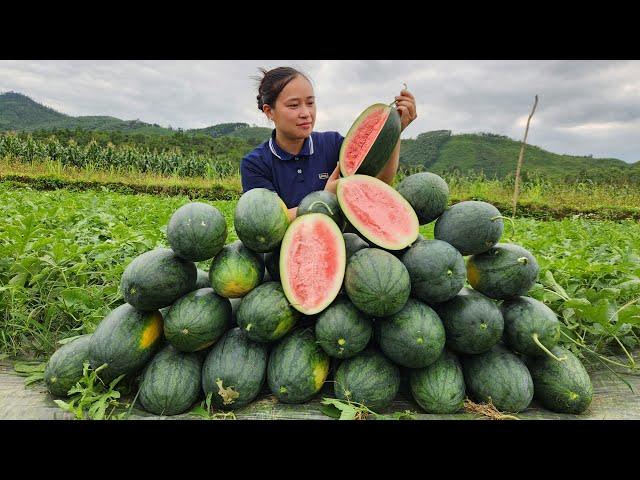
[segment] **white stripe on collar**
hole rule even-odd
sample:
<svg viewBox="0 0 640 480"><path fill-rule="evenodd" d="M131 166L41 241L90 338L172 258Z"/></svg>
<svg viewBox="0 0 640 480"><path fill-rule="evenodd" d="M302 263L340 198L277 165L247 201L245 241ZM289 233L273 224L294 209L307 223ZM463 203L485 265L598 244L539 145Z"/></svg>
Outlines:
<svg viewBox="0 0 640 480"><path fill-rule="evenodd" d="M314 151L313 144L313 140L311 135L309 136L310 144L310 155L313 155Z"/></svg>
<svg viewBox="0 0 640 480"><path fill-rule="evenodd" d="M278 158L282 160L282 159L276 152L273 146L272 139L271 137L269 140L269 145L270 149L274 155L278 157Z"/></svg>

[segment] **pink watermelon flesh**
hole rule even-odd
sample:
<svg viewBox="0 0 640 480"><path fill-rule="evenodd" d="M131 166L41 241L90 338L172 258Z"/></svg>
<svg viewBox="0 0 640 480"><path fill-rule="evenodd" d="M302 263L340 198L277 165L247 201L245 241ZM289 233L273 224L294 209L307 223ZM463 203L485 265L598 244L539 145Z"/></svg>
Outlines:
<svg viewBox="0 0 640 480"><path fill-rule="evenodd" d="M339 193L338 198L343 212L352 224L362 235L375 244L384 248L395 250L404 248L415 241L419 232L419 223L414 210L398 193L385 183L372 177L356 175L340 180Z"/></svg>
<svg viewBox="0 0 640 480"><path fill-rule="evenodd" d="M285 293L294 308L308 315L324 310L335 298L339 292L344 276L346 261L346 251L342 234L331 218L321 214L307 214L294 222L285 236L281 251L281 279Z"/></svg>
<svg viewBox="0 0 640 480"><path fill-rule="evenodd" d="M364 160L371 147L374 143L379 133L385 124L389 115L390 111L383 109L375 110L365 117L363 121L358 125L355 133L349 139L344 156L347 175L353 175L358 169Z"/></svg>

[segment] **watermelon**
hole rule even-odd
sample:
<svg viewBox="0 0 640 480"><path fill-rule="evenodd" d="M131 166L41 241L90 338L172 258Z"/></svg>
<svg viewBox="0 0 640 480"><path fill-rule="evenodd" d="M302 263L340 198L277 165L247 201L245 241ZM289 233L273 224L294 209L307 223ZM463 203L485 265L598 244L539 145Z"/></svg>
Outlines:
<svg viewBox="0 0 640 480"><path fill-rule="evenodd" d="M411 297L400 311L388 317L377 319L376 324L379 329L379 344L382 351L386 356L398 365L409 368L424 368L437 360L445 347L445 330L441 321L436 312L426 304Z"/></svg>
<svg viewBox="0 0 640 480"><path fill-rule="evenodd" d="M328 375L330 363L329 356L320 348L311 329L306 328L296 330L278 342L270 353L267 370L267 382L272 393L283 403L303 403L308 401L320 391Z"/></svg>
<svg viewBox="0 0 640 480"><path fill-rule="evenodd" d="M272 342L281 338L290 331L301 315L299 311L291 307L284 293L283 288L279 282L265 282L254 289L242 299L236 313L237 324L251 340L259 342Z"/></svg>
<svg viewBox="0 0 640 480"><path fill-rule="evenodd" d="M542 302L530 297L519 296L504 301L501 306L505 326L504 331L504 340L506 345L513 350L528 355L536 356L548 353L551 348L556 345L560 337L560 323L557 318L555 312Z"/></svg>
<svg viewBox="0 0 640 480"><path fill-rule="evenodd" d="M297 211L297 217L310 213L321 213L330 217L343 232L347 224L338 203L336 194L325 190L321 190L312 192L305 196L298 206Z"/></svg>
<svg viewBox="0 0 640 480"><path fill-rule="evenodd" d="M463 201L446 209L435 222L434 231L434 238L451 244L463 255L471 255L485 252L495 245L501 238L504 228L504 224L499 211L496 207L486 202L478 201Z"/></svg>
<svg viewBox="0 0 640 480"><path fill-rule="evenodd" d="M252 402L260 392L265 381L268 356L267 346L250 340L238 327L227 331L224 335L212 348L205 359L202 372L202 383L205 395L212 394L212 405L220 409L238 409Z"/></svg>
<svg viewBox="0 0 640 480"><path fill-rule="evenodd" d="M171 217L167 226L167 239L174 252L180 257L194 262L206 260L215 256L224 245L228 234L226 220L218 209L208 204L200 202L191 202L177 209Z"/></svg>
<svg viewBox="0 0 640 480"><path fill-rule="evenodd" d="M280 281L279 264L280 250L278 249L274 251L266 253L264 256L264 261L267 271L270 276L270 281Z"/></svg>
<svg viewBox="0 0 640 480"><path fill-rule="evenodd" d="M358 173L364 175L376 176L388 161L400 138L401 128L400 117L396 109L392 106L381 104L373 104L363 111L352 125L344 139L339 154L339 163L342 176L346 177Z"/></svg>
<svg viewBox="0 0 640 480"><path fill-rule="evenodd" d="M173 346L168 344L154 356L144 370L140 384L138 401L146 411L158 415L176 415L189 410L199 397L201 393L201 361L197 354L177 351Z"/></svg>
<svg viewBox="0 0 640 480"><path fill-rule="evenodd" d="M438 218L445 210L448 204L449 198L449 189L446 181L436 174L429 172L419 172L406 177L398 184L397 189L400 194L408 201L415 211L421 225L427 224Z"/></svg>
<svg viewBox="0 0 640 480"><path fill-rule="evenodd" d="M365 248L353 254L347 265L344 282L345 290L349 298L356 307L364 313L375 317L392 315L400 311L408 300L411 290L410 278L407 269L401 261L391 254L382 250L374 248Z"/></svg>
<svg viewBox="0 0 640 480"><path fill-rule="evenodd" d="M345 243L347 260L349 260L354 253L364 248L370 247L370 245L355 233L344 233L343 236Z"/></svg>
<svg viewBox="0 0 640 480"><path fill-rule="evenodd" d="M397 394L400 386L400 369L381 353L372 347L368 348L352 357L342 361L335 372L334 393L338 399L362 404L374 411L379 411L389 407Z"/></svg>
<svg viewBox="0 0 640 480"><path fill-rule="evenodd" d="M416 241L419 233L419 222L415 212L409 203L395 190L391 186L376 178L364 175L354 175L339 179L337 187L337 198L343 213L359 234L372 244L388 250L401 250L409 246Z"/></svg>
<svg viewBox="0 0 640 480"><path fill-rule="evenodd" d="M443 302L451 299L457 295L463 287L466 279L466 268L463 256L452 245L440 240L425 240L414 243L404 254L401 259L408 271L411 282L411 296L428 303L434 303Z"/></svg>
<svg viewBox="0 0 640 480"><path fill-rule="evenodd" d="M325 309L337 296L341 288L345 273L346 255L344 240L341 232L335 223L325 215L317 213L309 213L294 220L286 233L281 246L279 271L283 290L292 307L306 315L312 315Z"/></svg>
<svg viewBox="0 0 640 480"><path fill-rule="evenodd" d="M83 376L84 363L89 361L89 349L91 334L83 335L63 345L55 351L48 361L45 368L44 375L44 381L48 390L52 395L59 396L66 396L68 392Z"/></svg>
<svg viewBox="0 0 640 480"><path fill-rule="evenodd" d="M240 198L234 211L234 226L238 237L246 247L256 252L264 253L275 250L280 244L290 222L286 205L276 193L265 188L254 188L244 193Z"/></svg>
<svg viewBox="0 0 640 480"><path fill-rule="evenodd" d="M499 243L486 252L481 254L471 256L467 261L467 278L470 285L476 290L491 298L498 299L507 299L512 297L526 295L538 278L539 266L534 256L527 249L515 244Z"/></svg>
<svg viewBox="0 0 640 480"><path fill-rule="evenodd" d="M558 361L548 356L527 357L527 366L532 375L534 387L534 396L545 408L558 413L580 414L587 410L593 398L593 386L588 374L580 360L566 348L557 345L551 348L551 353L556 357L560 358L564 357L564 361Z"/></svg>
<svg viewBox="0 0 640 480"><path fill-rule="evenodd" d="M170 305L176 300L194 289L197 278L197 267L192 261L186 260L176 255L173 250L164 248L157 248L137 256L125 269L121 277L120 288L126 302L139 310L146 311L153 311Z"/></svg>
<svg viewBox="0 0 640 480"><path fill-rule="evenodd" d="M462 357L463 372L468 393L475 401L485 403L491 401L496 408L501 411L517 413L527 408L530 404L534 394L534 387L531 375L524 362L502 344L498 344L487 352L476 355Z"/></svg>
<svg viewBox="0 0 640 480"><path fill-rule="evenodd" d="M415 401L428 413L443 414L456 413L462 409L465 397L465 383L461 365L456 355L448 350L444 350L439 358L432 364L424 368L411 370L409 376L411 393Z"/></svg>
<svg viewBox="0 0 640 480"><path fill-rule="evenodd" d="M141 311L137 310L129 304L125 303L111 311L100 323L91 337L89 348L89 356L91 368L95 370L104 364L108 365L98 373L100 377L106 384L122 374L130 375L138 372L155 354L163 339L163 319L159 311Z"/></svg>
<svg viewBox="0 0 640 480"><path fill-rule="evenodd" d="M504 329L504 321L501 311L495 301L473 290L464 287L457 296L446 302L434 305L435 309L443 323L446 334L446 346L458 353L469 354L479 354L489 350L501 340Z"/></svg>
<svg viewBox="0 0 640 480"><path fill-rule="evenodd" d="M229 326L231 319L231 305L229 300L216 294L212 288L203 288L189 293L179 299L172 305L164 319L164 333L166 338L177 350L185 352L192 352L204 349L215 343L223 334Z"/></svg>
<svg viewBox="0 0 640 480"><path fill-rule="evenodd" d="M315 334L319 344L324 351L332 357L344 359L352 356L365 349L372 335L372 323L363 313L359 311L347 297L343 295L337 298L331 305L318 315L315 325Z"/></svg>
<svg viewBox="0 0 640 480"><path fill-rule="evenodd" d="M202 288L211 288L211 286L208 272L198 268L197 270L197 274L196 283L194 289L195 290Z"/></svg>
<svg viewBox="0 0 640 480"><path fill-rule="evenodd" d="M238 298L244 296L263 281L265 270L264 261L262 255L247 248L241 241L237 240L231 244L225 245L212 262L209 271L209 278L212 287L217 294L226 298Z"/></svg>

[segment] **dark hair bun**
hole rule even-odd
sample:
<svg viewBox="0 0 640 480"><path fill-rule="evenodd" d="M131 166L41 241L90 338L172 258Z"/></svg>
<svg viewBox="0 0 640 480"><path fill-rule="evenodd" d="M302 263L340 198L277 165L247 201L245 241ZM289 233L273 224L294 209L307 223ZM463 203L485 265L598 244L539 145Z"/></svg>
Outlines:
<svg viewBox="0 0 640 480"><path fill-rule="evenodd" d="M259 110L263 112L263 106L266 105L274 106L279 95L286 85L297 76L300 75L308 79L308 77L296 69L289 67L278 67L268 71L262 68L259 69L263 75L262 78L256 77L259 82L257 100Z"/></svg>

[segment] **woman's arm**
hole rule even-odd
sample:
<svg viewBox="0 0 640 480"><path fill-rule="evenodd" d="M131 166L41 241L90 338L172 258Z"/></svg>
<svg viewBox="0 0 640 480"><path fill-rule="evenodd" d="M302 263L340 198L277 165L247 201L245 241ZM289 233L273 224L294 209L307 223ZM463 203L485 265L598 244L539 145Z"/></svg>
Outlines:
<svg viewBox="0 0 640 480"><path fill-rule="evenodd" d="M288 210L289 220L292 221L297 217L297 211L298 207L294 207L289 209Z"/></svg>
<svg viewBox="0 0 640 480"><path fill-rule="evenodd" d="M381 171L376 177L381 180L390 185L392 185L394 179L398 169L399 165L400 148L401 142L399 139L398 142L391 155L390 158Z"/></svg>

